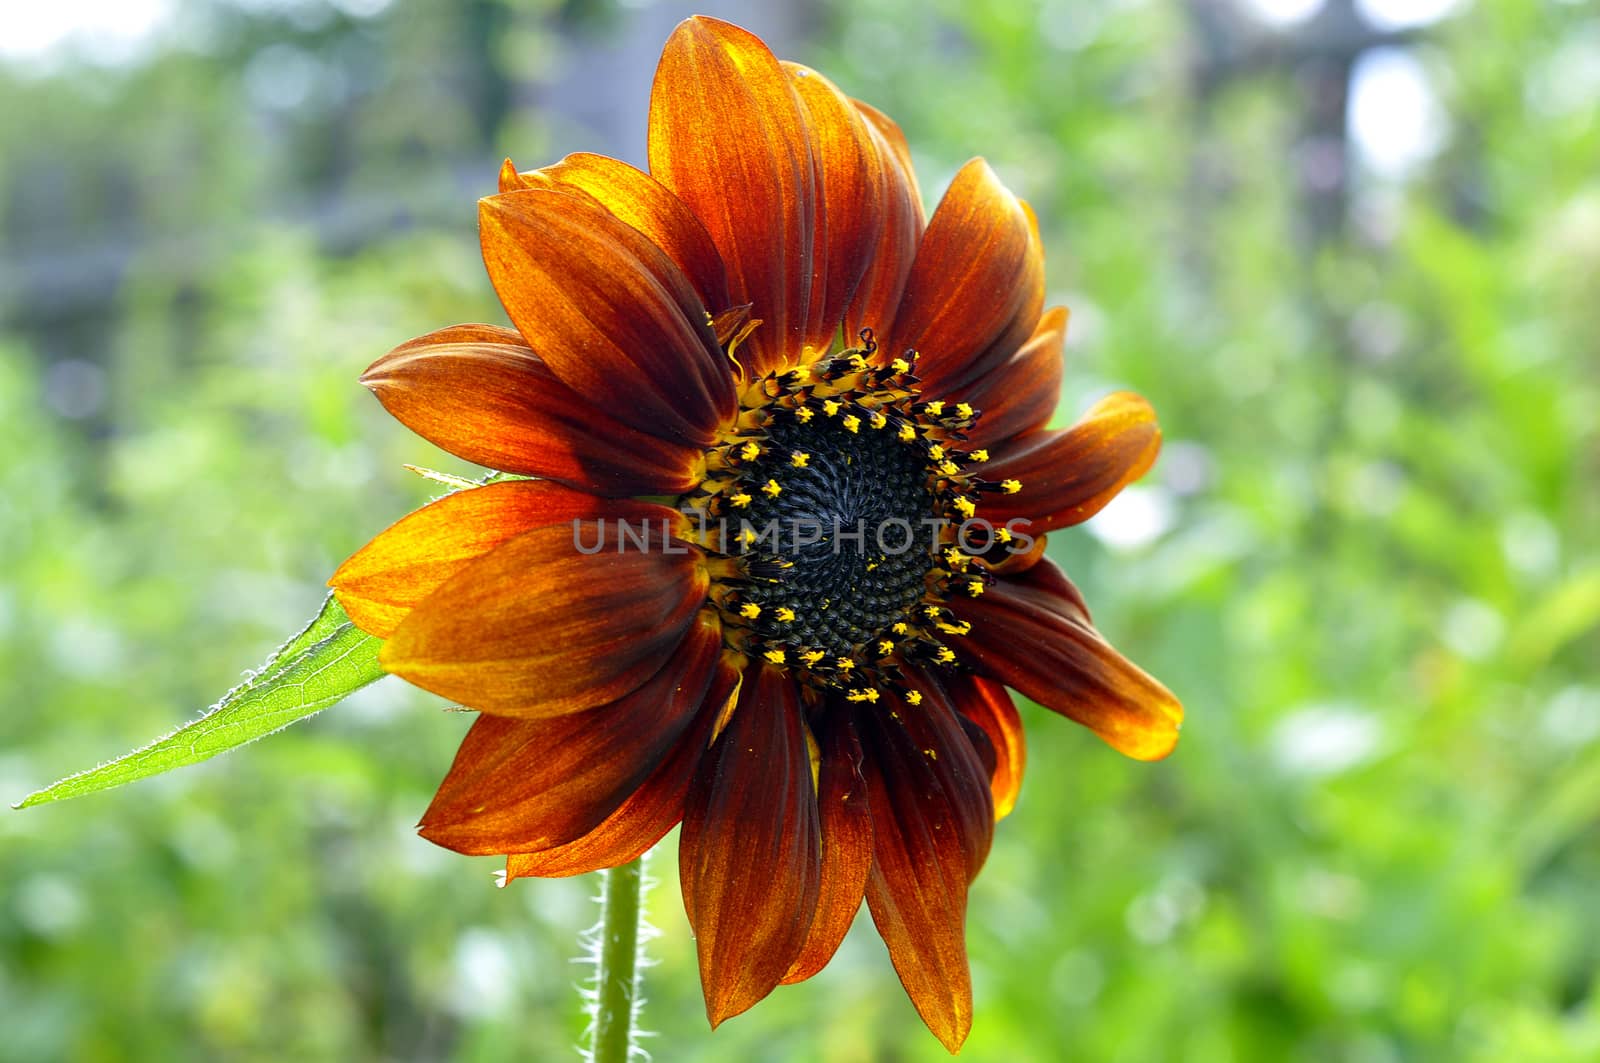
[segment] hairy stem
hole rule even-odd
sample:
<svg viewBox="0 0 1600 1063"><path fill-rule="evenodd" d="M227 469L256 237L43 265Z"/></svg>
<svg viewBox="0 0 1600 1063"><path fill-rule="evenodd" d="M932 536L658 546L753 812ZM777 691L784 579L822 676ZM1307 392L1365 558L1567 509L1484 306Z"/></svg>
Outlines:
<svg viewBox="0 0 1600 1063"><path fill-rule="evenodd" d="M642 858L606 871L603 892L591 1058L597 1063L628 1063L631 1052L636 1001L638 997L638 961L642 871Z"/></svg>

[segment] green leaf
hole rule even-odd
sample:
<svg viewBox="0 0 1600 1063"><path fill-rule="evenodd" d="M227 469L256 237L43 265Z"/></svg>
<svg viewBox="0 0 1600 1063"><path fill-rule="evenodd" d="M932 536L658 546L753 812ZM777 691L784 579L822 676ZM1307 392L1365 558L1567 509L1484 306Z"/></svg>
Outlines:
<svg viewBox="0 0 1600 1063"><path fill-rule="evenodd" d="M26 797L16 808L24 808L102 790L198 762L281 729L334 704L384 675L376 656L382 640L357 629L331 594L310 624L271 655L263 666L198 719L142 748L96 768L63 779Z"/></svg>

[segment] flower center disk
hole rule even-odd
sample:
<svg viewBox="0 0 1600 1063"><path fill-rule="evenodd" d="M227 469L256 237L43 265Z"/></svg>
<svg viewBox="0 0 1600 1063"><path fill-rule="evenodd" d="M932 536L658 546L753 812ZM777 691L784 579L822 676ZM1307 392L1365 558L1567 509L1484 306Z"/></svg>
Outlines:
<svg viewBox="0 0 1600 1063"><path fill-rule="evenodd" d="M977 412L967 407L920 400L912 351L884 366L868 361L876 349L866 333L862 347L755 381L745 388L736 422L707 453L705 481L680 501L685 510L702 518L702 543L725 559L711 587L728 646L750 658L789 669L810 686L844 688L852 699L877 700L876 685L898 689L899 661L912 658L950 664L955 654L940 640L965 633L944 604L948 592L981 593L985 578L972 569L958 526L973 516L976 493L987 486L964 469L988 456L958 449Z"/></svg>

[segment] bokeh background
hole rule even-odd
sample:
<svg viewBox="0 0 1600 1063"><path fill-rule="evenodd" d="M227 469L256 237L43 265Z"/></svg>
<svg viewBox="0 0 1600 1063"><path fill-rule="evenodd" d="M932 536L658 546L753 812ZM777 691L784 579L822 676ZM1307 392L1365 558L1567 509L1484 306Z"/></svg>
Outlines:
<svg viewBox="0 0 1600 1063"><path fill-rule="evenodd" d="M1169 442L1154 473L1088 526L1051 539L1111 638L1184 697L1190 718L1179 752L1157 766L1126 762L1085 732L1029 705L1030 774L971 898L969 936L978 1007L969 1060L1583 1060L1600 1058L1600 490L1600 9L1590 0L849 0L689 5L673 0L20 0L0 6L0 789L6 801L162 734L206 706L315 610L335 563L432 492L402 462L470 472L391 422L354 378L391 345L448 322L502 319L478 260L474 209L507 154L528 168L584 148L642 161L647 89L661 41L693 9L732 17L901 120L931 204L960 163L980 152L1037 208L1048 242L1052 299L1073 309L1064 420L1110 387L1136 387L1156 404ZM568 1058L580 1032L576 933L594 920L593 881L523 881L497 891L493 863L438 851L411 832L469 720L394 680L302 726L202 767L69 803L0 815L0 1060L536 1060ZM823 975L708 1033L669 840L655 855L646 1025L656 1060L939 1060L865 919Z"/></svg>

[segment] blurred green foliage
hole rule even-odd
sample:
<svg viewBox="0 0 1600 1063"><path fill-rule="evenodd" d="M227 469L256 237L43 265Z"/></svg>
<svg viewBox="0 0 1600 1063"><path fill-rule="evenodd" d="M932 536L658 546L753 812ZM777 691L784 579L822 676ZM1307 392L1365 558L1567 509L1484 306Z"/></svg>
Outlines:
<svg viewBox="0 0 1600 1063"><path fill-rule="evenodd" d="M979 151L1039 210L1055 298L1074 310L1065 419L1108 386L1137 387L1160 411L1169 444L1157 471L1102 523L1052 538L1111 638L1185 698L1190 718L1179 752L1161 765L1135 764L1031 705L1028 782L974 891L968 920L978 1017L964 1057L979 1060L1575 1060L1599 1058L1600 862L1600 122L1600 13L1591 5L1488 0L1395 41L1423 63L1450 127L1439 153L1403 179L1370 173L1343 139L1340 61L1314 23L1277 37L1217 3L844 0L799 10L806 38L776 43L903 122L931 201L960 162ZM506 153L526 165L596 144L559 138L570 117L538 102L550 71L591 58L610 37L667 5L396 1L393 5L193 2L180 8L189 31L133 65L0 66L0 677L0 795L10 799L166 731L212 701L314 611L335 563L431 493L401 462L471 472L391 423L353 380L369 361L403 339L449 322L501 319L477 258L473 208ZM497 892L490 862L439 852L411 833L468 720L388 679L314 721L218 761L110 794L0 817L0 1060L553 1059L579 1038L575 933L593 920L592 882L527 880ZM708 1033L669 842L655 854L647 1044L656 1059L939 1059L864 922L823 975Z"/></svg>

